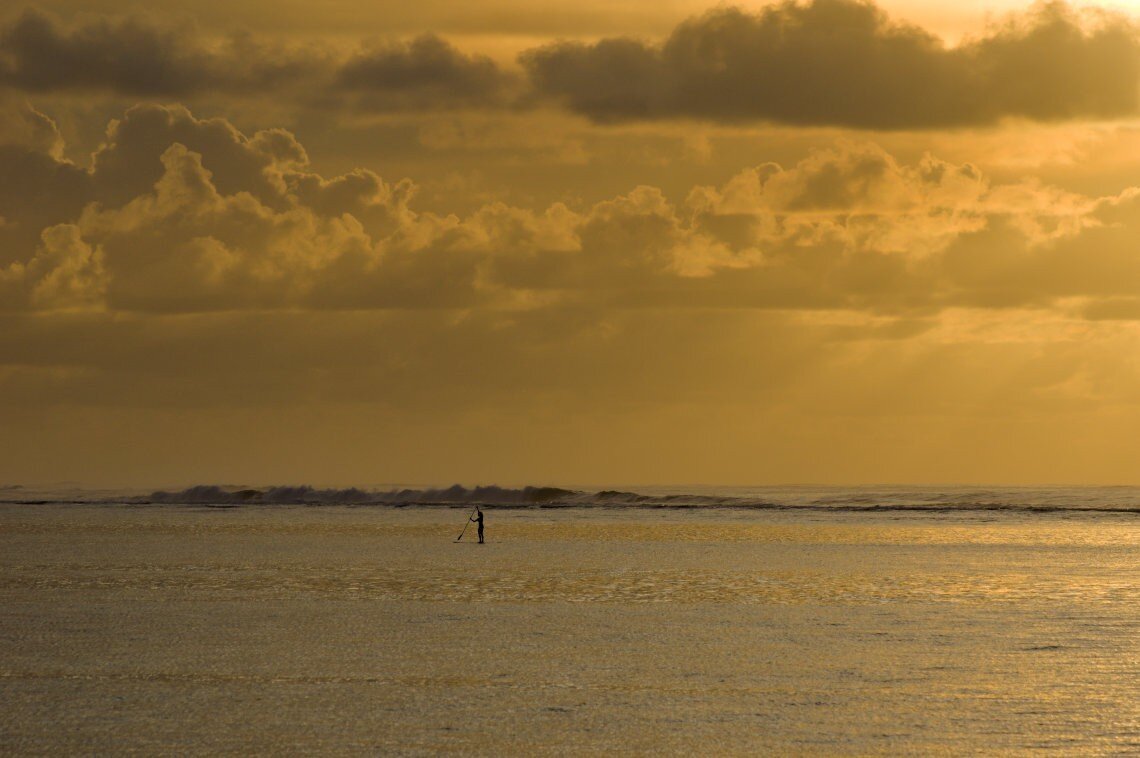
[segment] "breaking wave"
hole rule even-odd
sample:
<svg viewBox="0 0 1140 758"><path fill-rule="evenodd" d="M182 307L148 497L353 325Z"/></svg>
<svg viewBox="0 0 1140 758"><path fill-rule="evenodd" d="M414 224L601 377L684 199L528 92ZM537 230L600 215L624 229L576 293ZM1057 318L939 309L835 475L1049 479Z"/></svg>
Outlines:
<svg viewBox="0 0 1140 758"><path fill-rule="evenodd" d="M258 487L200 485L174 491L162 490L152 492L93 490L70 487L47 490L0 484L0 503L45 504L92 503L144 505L194 505L232 508L283 505L323 506L328 505L398 507L470 507L476 505L494 509L550 509L567 508L838 512L921 514L955 513L998 514L1140 514L1140 487L891 487L816 487L810 486L650 488L589 490L542 486L511 488L496 486L465 487L457 484L447 488L321 488L303 485Z"/></svg>
<svg viewBox="0 0 1140 758"><path fill-rule="evenodd" d="M845 488L773 487L742 491L732 488L705 488L706 492L601 490L595 491L543 486L529 486L515 489L493 486L374 490L356 488L323 489L306 486L243 488L203 485L175 492L161 491L133 498L130 502L156 504L251 505L324 505L435 506L448 507L477 505L499 509L572 508L655 509L704 509L934 513L943 512L1102 513L1140 514L1140 488L1120 487L1094 488L996 488L990 489L940 488Z"/></svg>
<svg viewBox="0 0 1140 758"><path fill-rule="evenodd" d="M338 489L320 489L307 486L282 486L263 488L230 488L214 485L200 485L176 492L159 491L134 499L134 502L192 504L259 504L354 505L447 505L451 504L514 505L520 506L542 504L572 499L585 493L552 487L526 487L519 489L510 489L494 486L467 488L457 485L442 489L403 489L383 491L373 491L356 488Z"/></svg>

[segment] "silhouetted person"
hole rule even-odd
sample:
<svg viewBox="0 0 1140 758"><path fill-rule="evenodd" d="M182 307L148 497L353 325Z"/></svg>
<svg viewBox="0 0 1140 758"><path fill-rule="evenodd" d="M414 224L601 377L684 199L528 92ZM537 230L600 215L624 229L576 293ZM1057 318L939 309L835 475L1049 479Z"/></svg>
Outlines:
<svg viewBox="0 0 1140 758"><path fill-rule="evenodd" d="M484 516L481 510L477 507L474 515L470 517L470 521L476 522L478 531L478 544L484 544Z"/></svg>

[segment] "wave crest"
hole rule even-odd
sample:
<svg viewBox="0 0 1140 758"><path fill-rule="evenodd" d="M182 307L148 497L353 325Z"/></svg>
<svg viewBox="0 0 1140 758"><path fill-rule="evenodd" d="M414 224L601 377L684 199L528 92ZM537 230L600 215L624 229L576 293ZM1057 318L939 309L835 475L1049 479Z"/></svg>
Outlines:
<svg viewBox="0 0 1140 758"><path fill-rule="evenodd" d="M458 484L444 489L406 489L383 491L370 491L357 488L335 489L320 489L309 486L277 486L260 489L247 488L241 489L210 485L194 486L177 492L157 491L135 501L142 503L199 504L369 504L406 505L455 504L530 505L574 500L587 493L553 487L540 487L528 486L517 490L493 486L481 486L466 488Z"/></svg>
<svg viewBox="0 0 1140 758"><path fill-rule="evenodd" d="M1046 514L1093 513L1140 515L1140 487L999 487L993 488L949 487L826 487L798 486L747 488L731 487L696 487L686 491L673 488L644 492L610 489L593 491L544 486L509 488L492 485L468 487L457 484L444 488L369 489L365 488L320 488L306 485L258 487L199 485L176 491L161 490L148 494L68 489L49 492L11 487L0 491L0 502L33 504L104 503L195 505L226 507L287 505L370 505L390 507L434 506L455 507L478 505L499 509L538 509L575 508L773 511L936 514L954 513L1042 515Z"/></svg>

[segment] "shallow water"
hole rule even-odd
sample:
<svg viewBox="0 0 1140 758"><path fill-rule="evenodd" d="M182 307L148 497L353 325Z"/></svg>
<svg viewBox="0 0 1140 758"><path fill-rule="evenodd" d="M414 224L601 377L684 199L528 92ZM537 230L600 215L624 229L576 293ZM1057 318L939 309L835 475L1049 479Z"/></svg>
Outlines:
<svg viewBox="0 0 1140 758"><path fill-rule="evenodd" d="M477 753L659 752L676 753L1123 753L1140 751L1140 522L1134 514L831 512L585 508L487 511L489 545L453 542L467 511L448 508L0 504L0 753L174 752Z"/></svg>

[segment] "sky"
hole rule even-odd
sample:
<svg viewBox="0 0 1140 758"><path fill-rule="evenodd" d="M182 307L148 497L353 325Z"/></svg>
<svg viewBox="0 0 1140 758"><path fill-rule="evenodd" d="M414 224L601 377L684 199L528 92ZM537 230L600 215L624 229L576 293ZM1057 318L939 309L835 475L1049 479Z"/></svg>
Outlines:
<svg viewBox="0 0 1140 758"><path fill-rule="evenodd" d="M104 0L45 0L0 11L0 484L78 483L91 486L175 486L199 483L353 485L869 484L873 483L1140 484L1140 4L814 0L709 5L696 0L392 1L175 0L156 6Z"/></svg>

